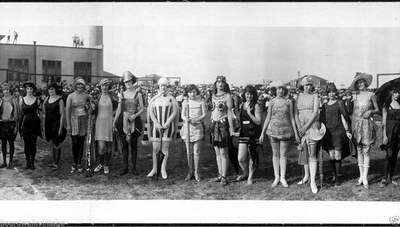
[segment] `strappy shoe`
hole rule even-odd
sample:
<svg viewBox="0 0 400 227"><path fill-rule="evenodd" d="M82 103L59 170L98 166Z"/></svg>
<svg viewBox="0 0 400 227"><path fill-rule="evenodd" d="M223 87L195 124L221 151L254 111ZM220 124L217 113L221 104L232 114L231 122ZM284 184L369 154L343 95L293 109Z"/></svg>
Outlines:
<svg viewBox="0 0 400 227"><path fill-rule="evenodd" d="M53 171L55 171L59 169L59 166L54 164L52 168Z"/></svg>
<svg viewBox="0 0 400 227"><path fill-rule="evenodd" d="M281 183L283 187L287 188L289 186L284 178L281 178L280 180L280 184Z"/></svg>
<svg viewBox="0 0 400 227"><path fill-rule="evenodd" d="M312 187L311 185L311 190L313 194L316 194L318 191L318 187L314 186L316 187Z"/></svg>
<svg viewBox="0 0 400 227"><path fill-rule="evenodd" d="M193 173L188 173L188 174L185 179L185 181L190 181L193 177Z"/></svg>
<svg viewBox="0 0 400 227"><path fill-rule="evenodd" d="M363 184L365 189L369 190L370 188L370 187L367 180L363 180Z"/></svg>
<svg viewBox="0 0 400 227"><path fill-rule="evenodd" d="M152 178L156 173L158 171L154 171L152 170L147 176L148 178Z"/></svg>
<svg viewBox="0 0 400 227"><path fill-rule="evenodd" d="M69 172L74 173L76 171L76 167L75 163L72 167L71 165L71 171Z"/></svg>
<svg viewBox="0 0 400 227"><path fill-rule="evenodd" d="M309 177L308 179L304 179L304 178L296 184L300 185L307 184L309 183Z"/></svg>
<svg viewBox="0 0 400 227"><path fill-rule="evenodd" d="M399 184L396 180L392 180L391 183L394 185L398 186Z"/></svg>
<svg viewBox="0 0 400 227"><path fill-rule="evenodd" d="M99 164L94 170L94 172L99 172L102 168L103 170L103 165Z"/></svg>
<svg viewBox="0 0 400 227"><path fill-rule="evenodd" d="M198 172L199 171L195 171L194 174L195 180L199 182L201 181L201 178Z"/></svg>
<svg viewBox="0 0 400 227"><path fill-rule="evenodd" d="M272 184L271 183L271 187L273 187L277 186L279 182L279 178L276 178Z"/></svg>
<svg viewBox="0 0 400 227"><path fill-rule="evenodd" d="M78 172L82 172L83 170L83 166L80 164L77 165Z"/></svg>
<svg viewBox="0 0 400 227"><path fill-rule="evenodd" d="M222 186L226 186L228 183L226 179L226 177L221 176L221 180L220 183Z"/></svg>
<svg viewBox="0 0 400 227"><path fill-rule="evenodd" d="M51 163L46 166L49 167L53 168L55 165L54 163Z"/></svg>
<svg viewBox="0 0 400 227"><path fill-rule="evenodd" d="M383 188L387 186L388 182L386 179L382 179L382 181L380 183L380 188Z"/></svg>
<svg viewBox="0 0 400 227"><path fill-rule="evenodd" d="M236 181L242 181L248 176L244 175L239 175L236 179Z"/></svg>
<svg viewBox="0 0 400 227"><path fill-rule="evenodd" d="M363 182L362 178L359 178L359 179L356 184L358 186L363 184Z"/></svg>
<svg viewBox="0 0 400 227"><path fill-rule="evenodd" d="M220 174L218 177L213 180L215 182L221 182L222 177Z"/></svg>

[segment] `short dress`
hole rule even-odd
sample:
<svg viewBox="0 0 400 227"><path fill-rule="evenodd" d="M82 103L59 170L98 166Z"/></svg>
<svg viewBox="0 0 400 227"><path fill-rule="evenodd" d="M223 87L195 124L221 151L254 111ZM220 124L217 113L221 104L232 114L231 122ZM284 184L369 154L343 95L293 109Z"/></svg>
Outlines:
<svg viewBox="0 0 400 227"><path fill-rule="evenodd" d="M63 128L64 134L63 132L60 136L58 132L60 125L60 119L61 113L60 115L59 103L61 99L62 101L62 97L61 97L52 103L49 103L49 99L44 103L45 113L46 113L45 120L45 133L46 141L48 141L48 143L51 139L56 146L57 146L62 143L65 139L66 135L66 131L64 127Z"/></svg>
<svg viewBox="0 0 400 227"><path fill-rule="evenodd" d="M86 108L86 102L71 102L71 135L74 136L85 136L87 132L88 124L88 118Z"/></svg>
<svg viewBox="0 0 400 227"><path fill-rule="evenodd" d="M332 150L342 151L343 147L346 142L346 132L343 123L341 119L342 111L341 113L341 108L345 108L342 102L337 101L333 104L329 106L326 102L322 107L321 112L321 116L320 121L325 124L327 130L322 140L322 149L327 151Z"/></svg>
<svg viewBox="0 0 400 227"><path fill-rule="evenodd" d="M198 122L194 123L190 123L189 126L190 124L189 130L190 130L189 134L190 138L189 138L190 142L196 142L204 139L204 126L203 122ZM201 116L202 116L202 101L199 99L195 100L190 100L189 103L189 117L192 118L197 118ZM182 138L187 144L188 140L188 124L184 122L180 132L181 139Z"/></svg>
<svg viewBox="0 0 400 227"><path fill-rule="evenodd" d="M41 122L39 117L37 113L39 108L38 99L36 98L34 102L30 105L27 105L24 100L23 98L22 101L22 110L23 116L21 126L21 135L24 136L28 136L35 135L41 137L42 137L41 130L41 125L40 127Z"/></svg>
<svg viewBox="0 0 400 227"><path fill-rule="evenodd" d="M113 122L113 108L111 100L111 97L103 95L101 95L101 96L98 103L98 107L96 119L95 130L95 140L97 141L101 141L112 142L112 138L113 136L112 132Z"/></svg>
<svg viewBox="0 0 400 227"><path fill-rule="evenodd" d="M310 119L314 111L314 103L317 102L319 103L319 100L314 98L314 94L312 94L300 93L298 97L297 103L298 115L300 123L300 127L299 125L298 128L301 129ZM313 128L317 130L319 130L319 126L318 117L316 117L311 125L306 132L304 136L306 139L307 143L312 143L316 141L312 141L314 140L309 139L309 132L311 128Z"/></svg>
<svg viewBox="0 0 400 227"><path fill-rule="evenodd" d="M227 102L228 92L220 95L213 94L212 99L212 103L213 105L212 110L212 114L210 130L210 143L214 146L221 147L221 148L229 146L229 141L230 137L229 132L229 124L227 114L228 109Z"/></svg>
<svg viewBox="0 0 400 227"><path fill-rule="evenodd" d="M351 117L352 123L352 133L355 140L357 144L365 146L369 146L375 142L376 138L376 131L374 121L370 118L364 119L362 115L367 111L372 109L372 104L371 99L372 101L373 92L366 91L361 93L353 95L353 112Z"/></svg>
<svg viewBox="0 0 400 227"><path fill-rule="evenodd" d="M254 122L248 114L246 109L245 111L244 108L244 104L242 104L240 110L239 114L240 118L240 126L239 143L255 143L256 141L260 136L261 132L261 126L254 123ZM251 111L250 110L251 114L255 115L255 107L253 107Z"/></svg>
<svg viewBox="0 0 400 227"><path fill-rule="evenodd" d="M162 125L164 124L173 113L173 106L172 97L168 99L163 98L159 98L162 96L159 96L153 99L154 104L153 105L154 110L152 110L158 122ZM172 121L170 125L163 134L162 141L172 141L175 130L176 130L174 121ZM151 137L153 141L160 142L161 138L160 131L154 127L154 125L151 121L151 131L152 135Z"/></svg>
<svg viewBox="0 0 400 227"><path fill-rule="evenodd" d="M6 139L12 141L16 140L17 130L16 128L17 124L17 118L18 113L17 108L18 108L18 104L17 100L13 97L7 98L3 97L2 99L1 106L1 111L0 132L0 138L2 139Z"/></svg>
<svg viewBox="0 0 400 227"><path fill-rule="evenodd" d="M269 136L277 139L286 141L293 137L294 134L290 119L290 104L291 100L285 99L279 99L275 98L270 101L269 105L271 105L271 119L268 126L266 133Z"/></svg>
<svg viewBox="0 0 400 227"><path fill-rule="evenodd" d="M388 112L387 110L386 130L386 134L388 138L388 144L385 146L389 147L394 145L395 146L399 146L400 142L400 109L394 109L390 106Z"/></svg>

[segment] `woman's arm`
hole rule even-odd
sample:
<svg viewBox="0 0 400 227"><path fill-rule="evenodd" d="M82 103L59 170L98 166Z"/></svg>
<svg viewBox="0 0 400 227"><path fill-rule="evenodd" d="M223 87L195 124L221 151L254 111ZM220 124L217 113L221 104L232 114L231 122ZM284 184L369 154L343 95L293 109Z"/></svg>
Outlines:
<svg viewBox="0 0 400 227"><path fill-rule="evenodd" d="M364 113L363 116L364 118L368 118L372 116L371 115L380 113L379 112L379 108L377 102L376 96L374 93L371 97L371 99L373 106L374 109L373 110L369 110Z"/></svg>
<svg viewBox="0 0 400 227"><path fill-rule="evenodd" d="M317 117L319 112L319 102L317 94L314 94L313 97L314 101L313 112L310 117L308 121L304 126L300 128L300 134L304 134L309 128L313 123Z"/></svg>
<svg viewBox="0 0 400 227"><path fill-rule="evenodd" d="M64 102L62 98L59 102L60 119L60 126L58 132L60 136L62 131L62 130L64 123L64 118L65 114L64 107Z"/></svg>
<svg viewBox="0 0 400 227"><path fill-rule="evenodd" d="M297 99L296 97L295 102L293 108L294 117L296 125L298 129L301 127L298 113L298 100L299 96L297 96Z"/></svg>
<svg viewBox="0 0 400 227"><path fill-rule="evenodd" d="M298 134L296 125L295 120L293 114L293 105L291 100L287 100L289 101L289 112L290 112L289 114L290 120L295 136L296 142L299 143L300 143L300 140Z"/></svg>
<svg viewBox="0 0 400 227"><path fill-rule="evenodd" d="M232 111L233 105L232 97L229 93L226 98L227 100L227 114L229 125L230 136L231 135L235 135L234 128L233 119L233 115Z"/></svg>
<svg viewBox="0 0 400 227"><path fill-rule="evenodd" d="M182 103L182 107L181 116L182 120L186 123L189 121L189 117L187 115L187 100L185 99Z"/></svg>
<svg viewBox="0 0 400 227"><path fill-rule="evenodd" d="M387 122L387 111L386 107L383 107L382 112L382 135L383 141L382 141L385 145L389 142L388 139L386 132Z"/></svg>
<svg viewBox="0 0 400 227"><path fill-rule="evenodd" d="M249 116L255 124L260 125L261 123L261 110L258 104L256 104L254 108L255 108L255 115L252 114L251 111L253 109L247 108L247 112ZM256 116L257 115L259 116Z"/></svg>
<svg viewBox="0 0 400 227"><path fill-rule="evenodd" d="M203 99L201 99L201 104L202 114L199 118L195 119L196 123L198 121L203 121L206 117L206 107L205 100Z"/></svg>
<svg viewBox="0 0 400 227"><path fill-rule="evenodd" d="M265 132L268 127L271 117L272 112L273 100L271 100L268 106L268 111L267 116L264 122L260 137L259 139L260 143L262 143L264 138Z"/></svg>
<svg viewBox="0 0 400 227"><path fill-rule="evenodd" d="M133 115L133 119L130 120L132 121L136 118L141 116L141 115L144 111L144 107L142 95L141 93L138 93L137 97L139 104L139 108L140 108L138 112Z"/></svg>
<svg viewBox="0 0 400 227"><path fill-rule="evenodd" d="M178 113L178 108L179 106L176 100L173 96L170 96L170 98L172 102L172 113L167 120L163 126L164 129L167 129L170 125Z"/></svg>
<svg viewBox="0 0 400 227"><path fill-rule="evenodd" d="M66 102L66 112L65 110L66 117L67 129L68 133L71 133L71 128L70 113L72 98L73 93L72 93L68 95Z"/></svg>

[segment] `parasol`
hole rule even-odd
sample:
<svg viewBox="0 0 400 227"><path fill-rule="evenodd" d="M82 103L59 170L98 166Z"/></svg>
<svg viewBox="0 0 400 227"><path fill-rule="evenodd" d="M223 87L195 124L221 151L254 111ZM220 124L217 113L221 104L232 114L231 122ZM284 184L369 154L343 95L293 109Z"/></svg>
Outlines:
<svg viewBox="0 0 400 227"><path fill-rule="evenodd" d="M391 89L395 87L400 88L400 77L397 78L392 80L391 80L385 83L379 87L375 93L375 94L377 98L377 102L380 110L382 110L383 104L388 100L390 92Z"/></svg>

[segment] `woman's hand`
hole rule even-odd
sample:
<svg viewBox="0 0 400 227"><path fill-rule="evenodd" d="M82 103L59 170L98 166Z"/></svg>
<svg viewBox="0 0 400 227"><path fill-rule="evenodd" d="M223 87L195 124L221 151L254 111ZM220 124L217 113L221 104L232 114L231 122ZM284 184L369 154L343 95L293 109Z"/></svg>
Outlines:
<svg viewBox="0 0 400 227"><path fill-rule="evenodd" d="M369 110L367 111L363 114L363 118L366 119L370 117L372 112L373 111Z"/></svg>
<svg viewBox="0 0 400 227"><path fill-rule="evenodd" d="M130 122L133 122L136 118L135 114L131 115L130 115L128 119Z"/></svg>
<svg viewBox="0 0 400 227"><path fill-rule="evenodd" d="M350 139L352 139L352 134L350 132L346 132L346 136Z"/></svg>
<svg viewBox="0 0 400 227"><path fill-rule="evenodd" d="M259 138L259 141L262 145L264 139L263 132Z"/></svg>
<svg viewBox="0 0 400 227"><path fill-rule="evenodd" d="M299 142L301 141L299 136L296 134L295 135L295 139L297 143L301 143Z"/></svg>
<svg viewBox="0 0 400 227"><path fill-rule="evenodd" d="M249 107L247 109L246 107L247 114L250 115L252 110L254 109Z"/></svg>
<svg viewBox="0 0 400 227"><path fill-rule="evenodd" d="M166 123L161 126L163 127L161 128L166 129L170 127L170 123Z"/></svg>
<svg viewBox="0 0 400 227"><path fill-rule="evenodd" d="M389 144L388 143L388 137L387 136L383 136L383 142L381 142L385 145Z"/></svg>
<svg viewBox="0 0 400 227"><path fill-rule="evenodd" d="M159 123L158 122L154 124L156 128L157 129L159 130L163 129L163 126Z"/></svg>
<svg viewBox="0 0 400 227"><path fill-rule="evenodd" d="M302 137L304 136L307 129L305 126L299 129L299 136Z"/></svg>

